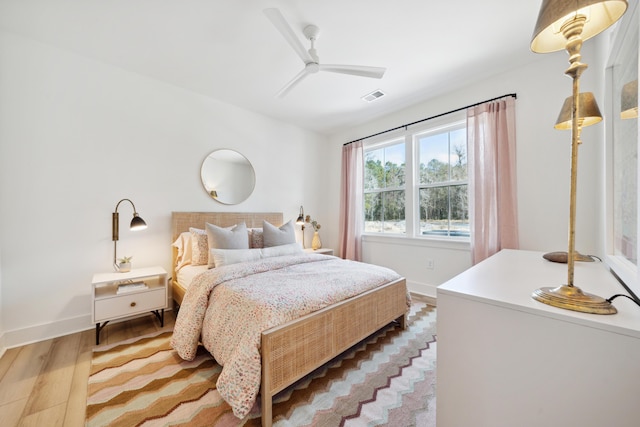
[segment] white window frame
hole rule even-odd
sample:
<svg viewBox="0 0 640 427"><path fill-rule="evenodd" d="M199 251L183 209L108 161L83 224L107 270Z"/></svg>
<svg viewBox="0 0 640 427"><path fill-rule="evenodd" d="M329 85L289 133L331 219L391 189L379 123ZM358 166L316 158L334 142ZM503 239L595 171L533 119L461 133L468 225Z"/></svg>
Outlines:
<svg viewBox="0 0 640 427"><path fill-rule="evenodd" d="M408 203L407 200L410 197L412 181L409 172L409 166L410 158L412 159L407 151L407 140L405 136L401 135L395 137L387 135L385 139L378 140L378 142L365 144L364 151L366 152L380 149L399 144L404 143L405 147L405 181L404 188L400 187L386 188L378 192L382 192L404 190L405 194L405 233L377 232L364 232L362 233L373 235L402 236L410 236L408 228L410 228L407 208ZM363 189L363 198L364 196L364 187ZM366 155L362 157L366 159Z"/></svg>
<svg viewBox="0 0 640 427"><path fill-rule="evenodd" d="M421 184L419 181L418 171L419 169L418 164L419 160L418 156L419 140L421 137L453 131L460 129L466 129L466 119L449 121L445 124L433 124L423 131L414 131L412 135L415 154L415 161L413 165L414 171L414 198L416 205L412 207L414 211L415 221L414 225L416 234L415 237L425 238L450 239L469 241L471 236L445 236L423 235L420 232L420 227L419 208L417 204L419 200L419 193L420 189L427 188L449 187L457 185L467 185L467 190L469 185L468 174L466 180L440 182L436 184ZM451 209L449 206L449 222L450 220ZM468 152L468 140L467 142L467 154Z"/></svg>
<svg viewBox="0 0 640 427"><path fill-rule="evenodd" d="M447 129L460 128L461 125L466 127L466 111L452 113L414 126L393 131L367 139L364 143L365 152L396 144L404 140L405 148L405 216L406 226L405 233L365 232L363 228L363 235L367 236L368 240L380 238L386 240L391 238L414 239L427 243L432 242L470 243L470 237L464 236L443 236L423 235L419 234L419 210L417 205L419 188L423 187L418 183L417 169L418 137L432 133L437 133Z"/></svg>

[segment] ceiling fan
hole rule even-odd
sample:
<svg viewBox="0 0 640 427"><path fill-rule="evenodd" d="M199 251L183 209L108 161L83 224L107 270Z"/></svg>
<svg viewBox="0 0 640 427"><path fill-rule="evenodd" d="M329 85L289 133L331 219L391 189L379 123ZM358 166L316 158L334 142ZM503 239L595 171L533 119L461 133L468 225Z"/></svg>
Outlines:
<svg viewBox="0 0 640 427"><path fill-rule="evenodd" d="M305 50L302 44L280 11L275 8L267 8L263 12L294 50L304 63L305 67L277 93L277 97L282 98L295 86L309 75L322 71L332 72L379 79L384 75L386 68L354 65L336 65L320 64L318 56L314 45L319 36L319 28L314 25L308 25L303 30L304 36L310 41L311 45L309 51Z"/></svg>

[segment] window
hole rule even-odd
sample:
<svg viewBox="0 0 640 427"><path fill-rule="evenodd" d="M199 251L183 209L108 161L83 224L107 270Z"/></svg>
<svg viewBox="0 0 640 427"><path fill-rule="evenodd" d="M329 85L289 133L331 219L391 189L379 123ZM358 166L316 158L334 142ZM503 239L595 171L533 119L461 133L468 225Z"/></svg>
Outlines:
<svg viewBox="0 0 640 427"><path fill-rule="evenodd" d="M467 155L466 122L463 115L451 115L440 121L413 131L407 131L400 137L388 140L369 143L364 152L364 210L365 219L364 233L398 234L419 237L469 238Z"/></svg>
<svg viewBox="0 0 640 427"><path fill-rule="evenodd" d="M417 182L418 192L419 222L419 234L424 235L451 236L469 236L468 194L467 183L467 152L466 129L463 124L415 136L418 153Z"/></svg>
<svg viewBox="0 0 640 427"><path fill-rule="evenodd" d="M405 224L405 146L404 140L392 142L386 146L365 151L364 159L365 163L364 174L364 196L365 232L400 233L405 233L406 229Z"/></svg>

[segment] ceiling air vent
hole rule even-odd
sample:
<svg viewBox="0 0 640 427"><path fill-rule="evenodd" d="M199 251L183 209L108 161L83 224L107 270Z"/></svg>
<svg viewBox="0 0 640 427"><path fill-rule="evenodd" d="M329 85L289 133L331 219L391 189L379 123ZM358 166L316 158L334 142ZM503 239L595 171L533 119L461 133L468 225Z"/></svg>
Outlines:
<svg viewBox="0 0 640 427"><path fill-rule="evenodd" d="M371 102L376 100L384 96L386 94L385 93L378 89L360 98L368 102Z"/></svg>

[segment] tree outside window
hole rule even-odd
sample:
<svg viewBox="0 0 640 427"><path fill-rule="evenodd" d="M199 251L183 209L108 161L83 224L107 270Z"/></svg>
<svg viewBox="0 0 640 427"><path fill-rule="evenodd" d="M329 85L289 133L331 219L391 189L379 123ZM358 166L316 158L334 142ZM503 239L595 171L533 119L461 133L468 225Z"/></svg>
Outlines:
<svg viewBox="0 0 640 427"><path fill-rule="evenodd" d="M383 147L365 151L364 190L365 232L389 233L406 234L405 211L405 193L406 173L405 146L404 141L400 142L397 141Z"/></svg>
<svg viewBox="0 0 640 427"><path fill-rule="evenodd" d="M419 162L418 172L419 234L426 236L469 236L468 192L467 177L467 151L466 130L463 125L438 132L416 135Z"/></svg>

